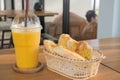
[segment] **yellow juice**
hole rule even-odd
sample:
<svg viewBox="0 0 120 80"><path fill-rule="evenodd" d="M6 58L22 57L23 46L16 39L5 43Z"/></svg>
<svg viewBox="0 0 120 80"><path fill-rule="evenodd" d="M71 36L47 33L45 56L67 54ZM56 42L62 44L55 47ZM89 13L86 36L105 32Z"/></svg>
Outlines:
<svg viewBox="0 0 120 80"><path fill-rule="evenodd" d="M39 32L12 32L14 45L15 47L15 51L16 57L17 67L20 69L32 69L36 67L37 67L38 63L38 57L39 49L40 37L41 33Z"/></svg>

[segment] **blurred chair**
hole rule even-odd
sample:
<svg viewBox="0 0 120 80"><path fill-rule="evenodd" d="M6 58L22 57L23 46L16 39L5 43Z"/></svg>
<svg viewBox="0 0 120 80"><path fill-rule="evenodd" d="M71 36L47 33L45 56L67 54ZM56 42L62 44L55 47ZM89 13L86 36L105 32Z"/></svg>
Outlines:
<svg viewBox="0 0 120 80"><path fill-rule="evenodd" d="M86 27L84 28L81 34L81 39L83 40L96 39L97 37L97 23L91 23Z"/></svg>
<svg viewBox="0 0 120 80"><path fill-rule="evenodd" d="M69 33L71 37L77 40L81 40L81 36L80 38L81 33L85 26L86 27L88 24L88 22L83 18L79 16L74 13L70 12L70 20ZM48 28L48 33L57 38L59 38L60 34L62 34L62 15L58 15L54 20L52 24L51 22L51 24Z"/></svg>
<svg viewBox="0 0 120 80"><path fill-rule="evenodd" d="M1 38L1 44L0 48L10 48L11 32L10 28L11 24L11 21L0 21L0 26L1 36L0 34Z"/></svg>

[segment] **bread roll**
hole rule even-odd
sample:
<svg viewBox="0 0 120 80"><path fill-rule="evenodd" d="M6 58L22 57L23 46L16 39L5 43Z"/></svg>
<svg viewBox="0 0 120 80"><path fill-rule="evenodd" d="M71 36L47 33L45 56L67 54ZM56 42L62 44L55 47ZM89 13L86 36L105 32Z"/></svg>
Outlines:
<svg viewBox="0 0 120 80"><path fill-rule="evenodd" d="M70 50L75 52L78 46L79 46L79 42L78 42L75 40L71 38L71 40L70 38L67 42L67 48Z"/></svg>
<svg viewBox="0 0 120 80"><path fill-rule="evenodd" d="M70 38L71 37L67 34L63 34L61 35L60 36L60 37L58 41L58 46L62 46L67 47L67 42Z"/></svg>
<svg viewBox="0 0 120 80"><path fill-rule="evenodd" d="M90 47L86 41L81 41L83 42L80 42L78 49L75 51L80 55L84 57L84 58L88 60L92 59L92 54L93 50L91 46Z"/></svg>
<svg viewBox="0 0 120 80"><path fill-rule="evenodd" d="M71 51L67 49L62 46L58 46L53 49L58 55L68 58L73 59L85 60L86 59L76 53Z"/></svg>
<svg viewBox="0 0 120 80"><path fill-rule="evenodd" d="M44 46L47 51L54 54L55 53L53 49L53 48L57 46L53 41L48 40L44 40Z"/></svg>

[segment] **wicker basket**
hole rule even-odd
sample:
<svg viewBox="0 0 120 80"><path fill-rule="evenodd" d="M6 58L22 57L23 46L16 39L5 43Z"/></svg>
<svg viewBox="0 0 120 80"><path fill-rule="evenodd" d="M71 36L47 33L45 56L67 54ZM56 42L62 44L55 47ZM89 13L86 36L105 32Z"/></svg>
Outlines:
<svg viewBox="0 0 120 80"><path fill-rule="evenodd" d="M48 69L59 74L67 77L71 79L78 80L88 79L89 78L97 74L99 66L100 63L104 56L103 55L100 51L94 50L92 60L80 61L82 60L71 59L59 56L59 55L52 54L48 52L45 50L44 49L45 56L47 63L47 65Z"/></svg>

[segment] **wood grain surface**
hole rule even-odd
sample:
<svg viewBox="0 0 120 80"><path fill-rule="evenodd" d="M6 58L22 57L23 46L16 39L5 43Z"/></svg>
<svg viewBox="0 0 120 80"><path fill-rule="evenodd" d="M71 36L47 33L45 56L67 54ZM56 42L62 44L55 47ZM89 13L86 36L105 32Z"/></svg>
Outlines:
<svg viewBox="0 0 120 80"><path fill-rule="evenodd" d="M90 40L88 41L90 45L94 46L93 47L93 48L101 50L106 57L106 59L102 61L102 64L111 68L116 71L120 73L120 37L117 37L113 38L109 38L97 40L98 39L94 40Z"/></svg>
<svg viewBox="0 0 120 80"><path fill-rule="evenodd" d="M47 69L45 58L43 53L42 52L39 56L39 58L40 62L44 63L44 67L42 71L36 73L30 74L24 74L18 73L16 72L12 69L14 64L15 64L15 54L9 54L1 55L0 58L0 80L9 80L7 79L14 80L72 80L70 79L69 79L53 72ZM93 77L88 80L119 80L120 78L120 74L113 70L112 70L109 68L103 65L100 65L98 74L94 77Z"/></svg>

